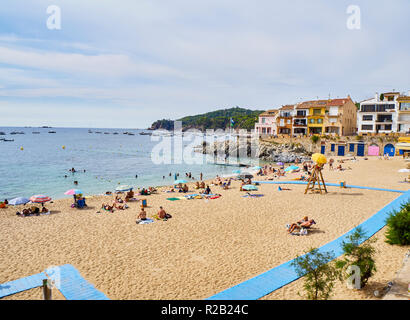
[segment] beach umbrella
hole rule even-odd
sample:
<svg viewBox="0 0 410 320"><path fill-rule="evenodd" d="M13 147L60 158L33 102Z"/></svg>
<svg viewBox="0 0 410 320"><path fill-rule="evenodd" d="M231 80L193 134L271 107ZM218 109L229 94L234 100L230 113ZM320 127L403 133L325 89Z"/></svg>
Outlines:
<svg viewBox="0 0 410 320"><path fill-rule="evenodd" d="M30 200L33 203L41 203L43 206L45 202L51 201L51 198L47 196L43 195L35 195L31 197Z"/></svg>
<svg viewBox="0 0 410 320"><path fill-rule="evenodd" d="M79 189L71 189L67 191L63 194L68 195L74 195L83 194L83 191Z"/></svg>
<svg viewBox="0 0 410 320"><path fill-rule="evenodd" d="M246 185L242 186L242 189L248 191L257 191L258 189L256 186L252 185Z"/></svg>
<svg viewBox="0 0 410 320"><path fill-rule="evenodd" d="M255 166L251 168L254 170L259 170L263 168L259 166Z"/></svg>
<svg viewBox="0 0 410 320"><path fill-rule="evenodd" d="M118 186L115 190L121 192L129 191L133 189L133 188L127 185L120 185L122 186Z"/></svg>
<svg viewBox="0 0 410 320"><path fill-rule="evenodd" d="M315 164L322 165L323 165L327 163L327 159L324 155L319 153L316 153L312 155L312 160L317 163Z"/></svg>
<svg viewBox="0 0 410 320"><path fill-rule="evenodd" d="M9 204L12 205L18 205L25 204L31 201L30 200L30 199L22 197L17 197L19 198L15 198L9 201Z"/></svg>
<svg viewBox="0 0 410 320"><path fill-rule="evenodd" d="M240 175L238 177L242 179L252 179L254 177L251 173L245 172Z"/></svg>
<svg viewBox="0 0 410 320"><path fill-rule="evenodd" d="M240 174L241 172L241 170L233 170L232 173L236 174Z"/></svg>
<svg viewBox="0 0 410 320"><path fill-rule="evenodd" d="M283 171L287 172L297 170L300 168L298 167L293 165L291 166L290 166Z"/></svg>
<svg viewBox="0 0 410 320"><path fill-rule="evenodd" d="M278 162L277 165L282 166L285 164L282 162Z"/></svg>
<svg viewBox="0 0 410 320"><path fill-rule="evenodd" d="M175 180L174 182L175 186L177 184L182 184L187 183L187 181L183 179L178 179L180 180Z"/></svg>

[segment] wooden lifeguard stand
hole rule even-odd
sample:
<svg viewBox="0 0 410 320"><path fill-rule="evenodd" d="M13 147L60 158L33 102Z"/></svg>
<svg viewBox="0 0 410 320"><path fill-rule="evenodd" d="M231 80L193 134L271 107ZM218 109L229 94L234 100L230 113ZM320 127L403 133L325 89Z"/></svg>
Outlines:
<svg viewBox="0 0 410 320"><path fill-rule="evenodd" d="M322 171L324 165L317 165L316 163L313 170L305 191L305 195L310 189L313 193L315 190L315 184L317 183L320 194L322 194L322 187L325 193L327 193L327 189L323 178Z"/></svg>

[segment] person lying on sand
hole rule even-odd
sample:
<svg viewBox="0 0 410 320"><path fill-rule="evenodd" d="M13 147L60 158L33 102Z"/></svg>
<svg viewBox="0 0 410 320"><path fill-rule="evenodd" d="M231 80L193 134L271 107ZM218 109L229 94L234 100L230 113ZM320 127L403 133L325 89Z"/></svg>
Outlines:
<svg viewBox="0 0 410 320"><path fill-rule="evenodd" d="M50 211L44 206L41 211L41 213L47 213Z"/></svg>
<svg viewBox="0 0 410 320"><path fill-rule="evenodd" d="M115 198L115 203L123 203L124 202L120 196L119 198L118 194Z"/></svg>
<svg viewBox="0 0 410 320"><path fill-rule="evenodd" d="M104 210L114 212L114 206L115 205L111 206L108 204L104 204L103 202L102 206L102 210L103 208Z"/></svg>
<svg viewBox="0 0 410 320"><path fill-rule="evenodd" d="M296 223L291 224L288 230L289 233L291 233L296 229L300 230L302 228L309 228L314 224L316 224L316 222L312 219L305 221L302 220ZM302 223L299 223L300 222Z"/></svg>
<svg viewBox="0 0 410 320"><path fill-rule="evenodd" d="M204 181L201 181L200 187L201 189L205 189L206 188L205 183Z"/></svg>

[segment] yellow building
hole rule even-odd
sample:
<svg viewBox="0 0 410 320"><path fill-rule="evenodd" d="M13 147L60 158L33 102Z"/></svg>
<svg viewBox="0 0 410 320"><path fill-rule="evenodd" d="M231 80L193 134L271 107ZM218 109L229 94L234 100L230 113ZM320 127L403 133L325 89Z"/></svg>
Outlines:
<svg viewBox="0 0 410 320"><path fill-rule="evenodd" d="M324 133L324 121L326 113L327 101L328 100L317 100L315 101L310 101L306 102L306 104L309 108L309 114L307 118L309 120L307 121L308 127L308 134L320 134Z"/></svg>

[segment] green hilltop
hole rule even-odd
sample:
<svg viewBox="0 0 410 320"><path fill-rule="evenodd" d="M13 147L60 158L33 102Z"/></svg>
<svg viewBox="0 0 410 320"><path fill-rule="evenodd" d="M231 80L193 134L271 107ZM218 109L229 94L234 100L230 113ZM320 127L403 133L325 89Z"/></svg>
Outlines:
<svg viewBox="0 0 410 320"><path fill-rule="evenodd" d="M234 108L218 110L194 116L187 116L177 120L182 122L183 129L186 130L192 128L203 130L210 129L224 129L230 126L230 119L232 118L234 122L233 128L237 128L250 130L254 128L254 124L258 121L258 116L265 111L257 110L253 110L236 107ZM173 130L173 120L163 119L164 120L159 120L153 123L150 129L154 130L159 129Z"/></svg>

